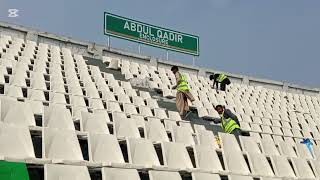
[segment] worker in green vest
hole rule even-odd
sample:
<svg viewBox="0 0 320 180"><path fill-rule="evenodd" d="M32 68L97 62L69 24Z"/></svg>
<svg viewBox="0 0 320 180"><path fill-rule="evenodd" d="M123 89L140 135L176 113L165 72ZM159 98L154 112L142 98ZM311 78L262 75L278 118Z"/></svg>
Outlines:
<svg viewBox="0 0 320 180"><path fill-rule="evenodd" d="M195 100L192 94L190 93L187 79L186 75L182 74L179 72L179 68L177 66L173 66L171 69L171 70L175 76L176 80L176 85L171 88L173 89L177 89L176 98L176 106L181 117L182 116L183 118L187 118L188 115L190 115L191 111L190 111L188 103L188 99L192 102Z"/></svg>
<svg viewBox="0 0 320 180"><path fill-rule="evenodd" d="M234 134L238 140L238 136L242 135L241 134L240 124L236 115L234 114L228 109L221 105L217 105L215 108L216 112L217 111L221 118L218 119L214 119L214 123L221 123L221 126L223 130L225 133Z"/></svg>
<svg viewBox="0 0 320 180"><path fill-rule="evenodd" d="M218 84L220 84L220 90L225 91L226 89L226 85L228 85L232 82L230 80L225 74L221 73L215 73L217 74L213 74L208 77L210 78L208 79L213 80L213 88L216 84L216 89L218 89Z"/></svg>

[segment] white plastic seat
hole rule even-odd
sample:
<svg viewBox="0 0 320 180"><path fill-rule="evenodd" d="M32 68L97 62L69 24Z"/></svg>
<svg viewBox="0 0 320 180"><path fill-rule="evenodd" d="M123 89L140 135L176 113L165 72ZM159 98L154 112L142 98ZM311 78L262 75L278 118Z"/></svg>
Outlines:
<svg viewBox="0 0 320 180"><path fill-rule="evenodd" d="M113 93L108 91L102 91L102 99L104 99L108 101L116 101L115 97Z"/></svg>
<svg viewBox="0 0 320 180"><path fill-rule="evenodd" d="M182 143L188 146L193 145L195 145L194 139L191 132L190 132L189 128L185 127L180 127L177 126L173 127L173 136L174 142Z"/></svg>
<svg viewBox="0 0 320 180"><path fill-rule="evenodd" d="M62 104L66 104L66 99L64 94L60 93L50 93L50 97L49 100L53 102L51 103Z"/></svg>
<svg viewBox="0 0 320 180"><path fill-rule="evenodd" d="M164 165L168 166L170 168L178 169L182 170L191 169L193 168L193 166L186 148L184 144L178 143L166 142L162 142L161 144L163 157L164 161Z"/></svg>
<svg viewBox="0 0 320 180"><path fill-rule="evenodd" d="M147 117L153 117L153 114L150 108L146 106L140 106L139 109L139 114L140 114Z"/></svg>
<svg viewBox="0 0 320 180"><path fill-rule="evenodd" d="M174 97L174 92L170 89L166 88L162 88L162 93L163 97L170 99L174 98L175 96ZM157 89L159 87L154 85L155 86L151 88Z"/></svg>
<svg viewBox="0 0 320 180"><path fill-rule="evenodd" d="M141 96L144 100L145 99L151 98L150 93L145 91L139 91L140 98Z"/></svg>
<svg viewBox="0 0 320 180"><path fill-rule="evenodd" d="M86 96L90 97L91 98L100 98L99 92L98 91L95 86L93 87L87 87L86 90Z"/></svg>
<svg viewBox="0 0 320 180"><path fill-rule="evenodd" d="M285 128L281 129L283 130L283 135L288 136L294 137L293 136L291 129Z"/></svg>
<svg viewBox="0 0 320 180"><path fill-rule="evenodd" d="M21 87L14 86L10 85L6 85L8 86L5 86L4 93L6 96L18 98L24 98L23 93Z"/></svg>
<svg viewBox="0 0 320 180"><path fill-rule="evenodd" d="M21 87L25 87L27 86L26 83L26 71L19 69L18 70L12 77L13 78L9 80L11 81L10 84L12 85Z"/></svg>
<svg viewBox="0 0 320 180"><path fill-rule="evenodd" d="M157 154L153 145L152 142L146 139L140 139L128 138L127 140L128 144L128 148L129 160L130 163L140 166L149 167L160 166L160 164Z"/></svg>
<svg viewBox="0 0 320 180"><path fill-rule="evenodd" d="M75 106L77 107L72 107L72 118L75 122L76 121L80 120L81 116L81 113L84 112L88 112L88 108L86 107L79 107ZM94 111L96 111L95 108Z"/></svg>
<svg viewBox="0 0 320 180"><path fill-rule="evenodd" d="M70 96L70 104L74 106L77 106L86 107L86 104L84 98L81 96Z"/></svg>
<svg viewBox="0 0 320 180"><path fill-rule="evenodd" d="M121 81L121 86L126 89L132 89L132 87L130 83L130 82Z"/></svg>
<svg viewBox="0 0 320 180"><path fill-rule="evenodd" d="M261 139L261 144L262 150L265 155L272 155L279 156L280 154L275 145L273 141L264 139Z"/></svg>
<svg viewBox="0 0 320 180"><path fill-rule="evenodd" d="M204 130L202 130L197 132L198 144L212 147L214 149L219 149L219 147L216 141L215 135L214 135L212 131Z"/></svg>
<svg viewBox="0 0 320 180"><path fill-rule="evenodd" d="M315 177L315 176L307 161L305 159L299 158L292 158L292 161L293 167L295 171L297 177L303 179L314 179Z"/></svg>
<svg viewBox="0 0 320 180"><path fill-rule="evenodd" d="M204 119L212 119L215 117L210 116L207 109L204 107L200 107L202 108L197 108L198 114L198 116Z"/></svg>
<svg viewBox="0 0 320 180"><path fill-rule="evenodd" d="M181 121L179 122L178 122L180 127L183 127L187 129L185 130L188 130L192 133L194 133L193 125L195 125L191 123L186 121Z"/></svg>
<svg viewBox="0 0 320 180"><path fill-rule="evenodd" d="M52 90L54 92L65 93L65 89L64 84L62 80L63 79L59 79L59 81L55 81L55 80L53 77L50 84L50 90ZM77 90L76 88L75 90L76 86L70 86L70 92L74 95L83 95L82 91L80 86L79 85Z"/></svg>
<svg viewBox="0 0 320 180"><path fill-rule="evenodd" d="M252 130L251 127L248 122L241 121L239 122L240 124L241 129L247 131L251 131Z"/></svg>
<svg viewBox="0 0 320 180"><path fill-rule="evenodd" d="M277 127L273 126L272 128L271 126L273 133L273 134L282 136L283 134L283 132L282 132L280 127Z"/></svg>
<svg viewBox="0 0 320 180"><path fill-rule="evenodd" d="M120 67L120 59L112 58L111 57L111 62L109 64L108 68L118 70Z"/></svg>
<svg viewBox="0 0 320 180"><path fill-rule="evenodd" d="M123 88L119 86L120 87L113 87L113 93L117 95L125 94L124 89Z"/></svg>
<svg viewBox="0 0 320 180"><path fill-rule="evenodd" d="M107 103L107 110L111 111L112 112L122 112L120 106L117 102L109 101Z"/></svg>
<svg viewBox="0 0 320 180"><path fill-rule="evenodd" d="M109 134L109 129L108 131L107 123L106 114L101 112L90 113L86 112L81 112L80 125L80 130L82 131L86 131L92 133L100 133Z"/></svg>
<svg viewBox="0 0 320 180"><path fill-rule="evenodd" d="M0 151L0 155L1 159L6 158L22 159L35 158L35 155L33 146L30 133L28 128L26 127L15 126L8 124L0 123L0 142L1 146Z"/></svg>
<svg viewBox="0 0 320 180"><path fill-rule="evenodd" d="M132 96L133 103L134 105L139 106L145 106L146 105L143 98L138 96L134 96L133 98Z"/></svg>
<svg viewBox="0 0 320 180"><path fill-rule="evenodd" d="M150 171L149 172L149 179L152 180L162 180L166 179L171 180L182 180L182 179L179 173L178 172L162 171L156 171L152 170Z"/></svg>
<svg viewBox="0 0 320 180"><path fill-rule="evenodd" d="M122 103L126 103L130 104L131 102L129 96L125 94L120 94L118 97L118 101Z"/></svg>
<svg viewBox="0 0 320 180"><path fill-rule="evenodd" d="M146 98L147 106L153 109L155 108L159 108L159 106L156 100L157 99L148 98L147 100Z"/></svg>
<svg viewBox="0 0 320 180"><path fill-rule="evenodd" d="M320 148L319 144L315 145L313 147L314 158L318 160L320 160Z"/></svg>
<svg viewBox="0 0 320 180"><path fill-rule="evenodd" d="M67 130L75 130L70 111L64 106L59 104L52 104L48 107L44 107L43 128L44 127L55 128Z"/></svg>
<svg viewBox="0 0 320 180"><path fill-rule="evenodd" d="M33 114L42 115L43 115L44 110L44 106L42 102L41 101L25 100L25 102L29 103L32 109Z"/></svg>
<svg viewBox="0 0 320 180"><path fill-rule="evenodd" d="M169 142L169 139L165 129L160 120L161 119L157 119L154 118L150 119L146 123L146 138L154 142Z"/></svg>
<svg viewBox="0 0 320 180"><path fill-rule="evenodd" d="M226 169L234 173L241 174L249 174L250 172L248 168L247 164L244 158L240 148L235 137L231 134L219 133L220 141L221 139L222 148L223 152L224 162Z"/></svg>
<svg viewBox="0 0 320 180"><path fill-rule="evenodd" d="M46 86L44 77L42 73L36 72L32 74L31 82L31 86L33 89L46 90L47 90L47 86Z"/></svg>
<svg viewBox="0 0 320 180"><path fill-rule="evenodd" d="M2 98L0 102L1 102L1 121L6 123L18 125L27 126L34 126L36 125L34 116L33 111L30 104L27 102L19 102L13 99L9 98Z"/></svg>
<svg viewBox="0 0 320 180"><path fill-rule="evenodd" d="M155 117L159 118L160 119L168 119L168 117L166 111L163 109L156 108L155 110L154 108Z"/></svg>
<svg viewBox="0 0 320 180"><path fill-rule="evenodd" d="M137 96L136 90L134 89L125 89L125 93L129 96L134 97L132 96Z"/></svg>
<svg viewBox="0 0 320 180"><path fill-rule="evenodd" d="M266 159L265 155L251 152L248 152L248 158L251 169L251 171L254 175L267 176L274 176L274 174L271 167L270 166L267 159Z"/></svg>
<svg viewBox="0 0 320 180"><path fill-rule="evenodd" d="M272 130L270 126L262 125L261 126L262 132L270 134L273 134Z"/></svg>
<svg viewBox="0 0 320 180"><path fill-rule="evenodd" d="M102 180L140 180L140 178L137 170L135 169L129 169L111 168L107 168L105 167L101 169L102 173Z"/></svg>
<svg viewBox="0 0 320 180"><path fill-rule="evenodd" d="M198 172L195 172L191 174L192 178L192 180L221 180L220 176L217 174L202 173Z"/></svg>
<svg viewBox="0 0 320 180"><path fill-rule="evenodd" d="M196 167L208 172L218 172L223 171L223 169L218 156L216 152L212 147L208 146L196 145L194 148L195 157Z"/></svg>
<svg viewBox="0 0 320 180"><path fill-rule="evenodd" d="M271 162L276 176L284 178L294 178L296 177L294 172L289 163L286 157L282 156L271 156Z"/></svg>
<svg viewBox="0 0 320 180"><path fill-rule="evenodd" d="M288 157L297 157L296 153L295 152L295 151L291 145L285 142L280 142L279 145L279 150L280 148L281 155Z"/></svg>
<svg viewBox="0 0 320 180"><path fill-rule="evenodd" d="M182 120L181 117L178 112L174 111L168 111L168 113L169 119L177 121L181 121Z"/></svg>
<svg viewBox="0 0 320 180"><path fill-rule="evenodd" d="M173 133L173 129L178 126L177 123L177 121L171 120L164 120L163 123L165 127L166 131L168 131L172 133Z"/></svg>
<svg viewBox="0 0 320 180"><path fill-rule="evenodd" d="M103 163L101 164L105 166L105 165L109 166L113 164L113 163L118 164L123 164L125 163L118 140L115 136L107 134L94 134L90 133L89 135L89 139L88 144L90 148L89 149L89 160L93 162Z"/></svg>
<svg viewBox="0 0 320 180"><path fill-rule="evenodd" d="M52 164L45 164L44 167L44 179L47 180L67 180L71 179L76 180L91 180L89 172L87 167L85 166L74 166L70 165Z"/></svg>
<svg viewBox="0 0 320 180"><path fill-rule="evenodd" d="M130 104L123 104L123 108L125 113L130 114L138 114L137 110L135 106L136 105Z"/></svg>
<svg viewBox="0 0 320 180"><path fill-rule="evenodd" d="M83 158L80 146L78 141L77 136L74 131L62 130L55 129L49 128L44 128L43 131L43 152L42 157L51 159L54 161L59 161L57 162L66 161L83 161Z"/></svg>
<svg viewBox="0 0 320 180"><path fill-rule="evenodd" d="M315 174L318 179L320 176L320 161L318 160L311 160L311 166L314 171Z"/></svg>
<svg viewBox="0 0 320 180"><path fill-rule="evenodd" d="M251 123L250 125L252 130L256 132L262 132L262 130L259 124Z"/></svg>
<svg viewBox="0 0 320 180"><path fill-rule="evenodd" d="M104 109L104 106L102 101L100 100L102 99L89 99L89 107L90 107L94 109Z"/></svg>
<svg viewBox="0 0 320 180"><path fill-rule="evenodd" d="M145 130L146 129L145 126L145 121L144 117L138 114L131 114L130 117L131 120L135 121L136 124L139 129L141 129L141 128Z"/></svg>
<svg viewBox="0 0 320 180"><path fill-rule="evenodd" d="M28 95L27 97L31 100L42 101L46 101L44 93L42 90L30 89L28 91Z"/></svg>
<svg viewBox="0 0 320 180"><path fill-rule="evenodd" d="M127 118L117 118L114 116L113 115L114 129L114 134L118 137L127 137L136 138L140 138L140 134L137 126L135 122L136 121L131 120Z"/></svg>
<svg viewBox="0 0 320 180"><path fill-rule="evenodd" d="M243 151L250 153L261 153L261 151L257 143L254 138L250 137L243 136L239 136L241 145Z"/></svg>
<svg viewBox="0 0 320 180"><path fill-rule="evenodd" d="M306 145L300 143L296 143L296 147L297 153L300 158L309 159L313 159L313 155L311 153L308 149Z"/></svg>

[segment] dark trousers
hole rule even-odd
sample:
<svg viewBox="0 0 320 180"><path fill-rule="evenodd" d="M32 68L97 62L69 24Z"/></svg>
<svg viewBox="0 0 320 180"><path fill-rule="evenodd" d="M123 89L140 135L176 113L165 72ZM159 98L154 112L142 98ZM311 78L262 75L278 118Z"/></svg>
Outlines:
<svg viewBox="0 0 320 180"><path fill-rule="evenodd" d="M243 134L242 133L241 129L237 129L239 128L235 129L230 133L234 135L237 140L240 146L240 141L239 136Z"/></svg>
<svg viewBox="0 0 320 180"><path fill-rule="evenodd" d="M221 91L225 91L226 89L226 85L229 85L231 83L229 79L227 78L223 80L220 84L220 89Z"/></svg>

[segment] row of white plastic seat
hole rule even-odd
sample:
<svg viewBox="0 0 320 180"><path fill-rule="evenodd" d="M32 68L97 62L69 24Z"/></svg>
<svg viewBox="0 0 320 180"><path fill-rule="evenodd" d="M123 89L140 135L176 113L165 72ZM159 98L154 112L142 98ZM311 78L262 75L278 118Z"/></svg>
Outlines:
<svg viewBox="0 0 320 180"><path fill-rule="evenodd" d="M75 178L75 174L77 179L78 180L91 180L89 172L87 167L83 166L61 165L52 164L44 165L45 178L46 180L67 179ZM135 169L129 169L113 168L105 167L101 169L102 180L126 180L124 179L133 180L143 180L139 175L138 171ZM166 171L159 171L151 170L147 172L149 180L163 180L167 179L174 180L184 180L178 172ZM218 174L213 174L197 172L193 172L191 175L192 180L222 180ZM252 176L229 175L227 180L253 180ZM259 178L262 180L281 180L278 178Z"/></svg>
<svg viewBox="0 0 320 180"><path fill-rule="evenodd" d="M16 159L33 160L33 162L57 162L67 164L77 164L86 163L83 159L79 143L74 132L54 130L55 129L44 129L43 133L44 145L43 158L39 160L35 158L32 146L31 138L26 131L27 129L12 127L2 125L2 133L5 137L16 138L15 143L9 141L9 138L3 139L7 145L5 150L1 148L3 159L8 159L12 158ZM291 167L287 158L283 156L271 156L272 165L275 172L273 172L267 160L266 156L258 153L248 153L249 164L251 173L239 146L237 145L234 137L229 135L219 134L222 141L223 156L224 164L227 171L233 173L247 175L251 174L260 176L302 178L316 178L306 160L298 158L290 158L293 164L294 170ZM183 144L167 142L161 143L164 164L161 165L154 147L150 141L143 139L127 139L129 162L134 167L151 168L157 170L172 170L177 171L186 170L191 172L196 170L193 166L186 148ZM89 160L88 164L96 165L100 163L105 166L126 167L118 142L114 136L103 134L89 134ZM222 166L219 162L219 158L214 149L206 146L195 146L193 149L195 153L196 168L203 172L223 172ZM320 164L316 161L312 161L314 168ZM24 148L17 148L21 143L25 144Z"/></svg>

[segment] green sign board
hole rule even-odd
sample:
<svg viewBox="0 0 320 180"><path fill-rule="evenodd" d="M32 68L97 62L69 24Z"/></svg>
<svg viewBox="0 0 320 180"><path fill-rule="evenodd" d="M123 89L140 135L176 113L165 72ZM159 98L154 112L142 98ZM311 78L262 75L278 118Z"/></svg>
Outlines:
<svg viewBox="0 0 320 180"><path fill-rule="evenodd" d="M104 34L137 42L142 43L153 46L170 50L188 54L199 56L199 37L197 36L188 34L159 27L145 23L123 17L105 12L104 15Z"/></svg>

